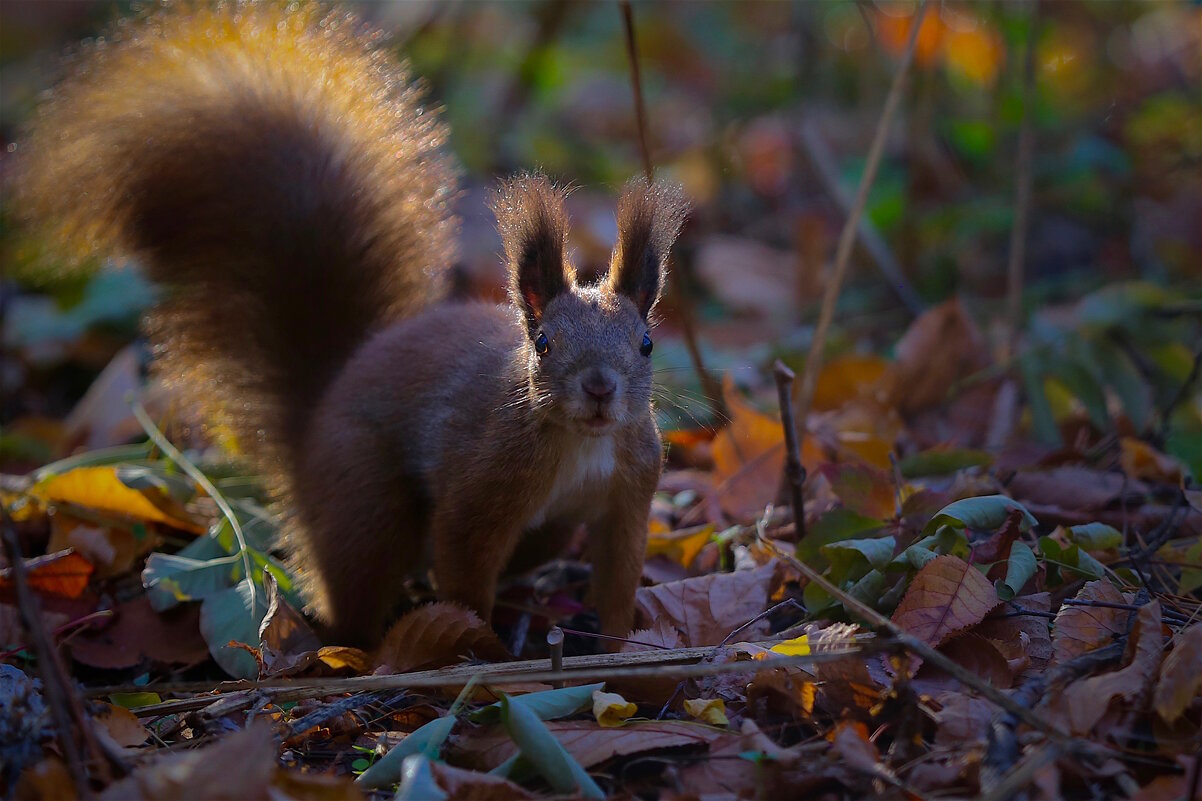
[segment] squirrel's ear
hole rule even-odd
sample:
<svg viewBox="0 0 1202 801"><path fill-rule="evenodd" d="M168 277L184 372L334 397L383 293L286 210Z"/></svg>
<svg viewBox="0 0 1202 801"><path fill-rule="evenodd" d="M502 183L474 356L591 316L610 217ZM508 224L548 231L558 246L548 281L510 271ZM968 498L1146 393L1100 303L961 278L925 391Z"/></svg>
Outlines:
<svg viewBox="0 0 1202 801"><path fill-rule="evenodd" d="M510 299L523 311L531 336L538 328L547 305L555 296L569 290L574 278L572 268L565 262L564 253L567 223L564 207L565 191L556 187L543 175L519 175L503 183L494 196L492 204L508 262Z"/></svg>
<svg viewBox="0 0 1202 801"><path fill-rule="evenodd" d="M688 207L680 187L649 182L641 177L628 182L623 190L617 209L618 239L612 256L608 277L608 285L613 291L630 297L645 319L658 299L666 277L667 256L687 214Z"/></svg>

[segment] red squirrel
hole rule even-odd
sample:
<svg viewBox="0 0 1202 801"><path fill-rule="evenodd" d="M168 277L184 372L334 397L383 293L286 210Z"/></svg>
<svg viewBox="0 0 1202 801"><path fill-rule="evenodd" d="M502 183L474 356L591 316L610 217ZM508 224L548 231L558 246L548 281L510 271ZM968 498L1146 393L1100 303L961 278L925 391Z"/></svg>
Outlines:
<svg viewBox="0 0 1202 801"><path fill-rule="evenodd" d="M442 150L447 132L398 64L353 16L308 5L230 3L163 9L80 52L68 77L44 102L18 152L16 208L28 223L78 257L132 256L166 292L147 320L159 372L202 403L209 418L227 427L288 509L287 538L316 616L332 640L362 645L379 641L408 575L431 568L439 598L464 604L489 620L499 578L521 540L562 541L582 522L590 528L594 597L605 634L628 634L644 556L650 502L661 470L662 452L651 404L650 316L664 284L666 258L687 211L679 190L634 179L617 204L618 237L607 276L595 284L579 284L565 250L564 192L536 174L503 183L493 199L509 273L509 304L441 301L453 257L455 168Z"/></svg>

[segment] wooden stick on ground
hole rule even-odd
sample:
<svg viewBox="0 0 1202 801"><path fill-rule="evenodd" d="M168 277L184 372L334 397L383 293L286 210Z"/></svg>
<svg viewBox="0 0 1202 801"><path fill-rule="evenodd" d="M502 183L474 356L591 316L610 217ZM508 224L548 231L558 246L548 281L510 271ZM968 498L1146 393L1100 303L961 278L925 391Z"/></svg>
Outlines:
<svg viewBox="0 0 1202 801"><path fill-rule="evenodd" d="M806 470L800 459L800 446L792 402L792 388L795 375L782 361L776 360L774 367L774 377L776 382L786 447L786 458L785 475L790 488L790 494L795 526L795 538L799 543L805 536L804 484L806 479Z"/></svg>

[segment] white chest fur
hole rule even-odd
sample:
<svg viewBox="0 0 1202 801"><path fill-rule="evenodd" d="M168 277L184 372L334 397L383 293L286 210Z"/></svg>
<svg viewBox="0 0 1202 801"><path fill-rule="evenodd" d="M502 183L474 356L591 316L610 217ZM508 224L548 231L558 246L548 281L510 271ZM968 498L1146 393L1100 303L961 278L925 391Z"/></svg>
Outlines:
<svg viewBox="0 0 1202 801"><path fill-rule="evenodd" d="M612 436L581 438L576 448L564 456L561 461L550 492L545 502L529 520L527 527L535 527L547 521L569 516L579 521L586 521L594 511L600 511L603 492L607 488L615 468L615 448Z"/></svg>

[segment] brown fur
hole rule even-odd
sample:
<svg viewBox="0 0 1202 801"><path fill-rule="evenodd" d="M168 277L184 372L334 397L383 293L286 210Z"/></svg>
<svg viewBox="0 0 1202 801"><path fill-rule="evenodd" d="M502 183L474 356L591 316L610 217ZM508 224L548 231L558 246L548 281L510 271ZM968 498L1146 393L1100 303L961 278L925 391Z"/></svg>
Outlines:
<svg viewBox="0 0 1202 801"><path fill-rule="evenodd" d="M678 194L635 181L624 192L611 277L597 286L579 286L564 254L563 194L539 176L521 176L499 191L495 205L511 271L512 305L436 303L455 225L447 210L453 172L436 150L445 134L418 106L400 71L350 32L353 20L267 6L241 4L215 12L190 8L154 17L114 45L95 49L38 118L22 159L20 201L31 219L92 252L135 254L171 292L154 317L165 370L235 426L248 453L267 471L294 509L292 540L318 617L342 642L362 644L378 639L407 575L432 567L440 595L490 616L499 575L523 538L554 541L582 522L592 528L596 599L605 632L628 632L662 452L651 409L651 361L639 351L683 210ZM542 333L550 347L540 356L532 343Z"/></svg>

